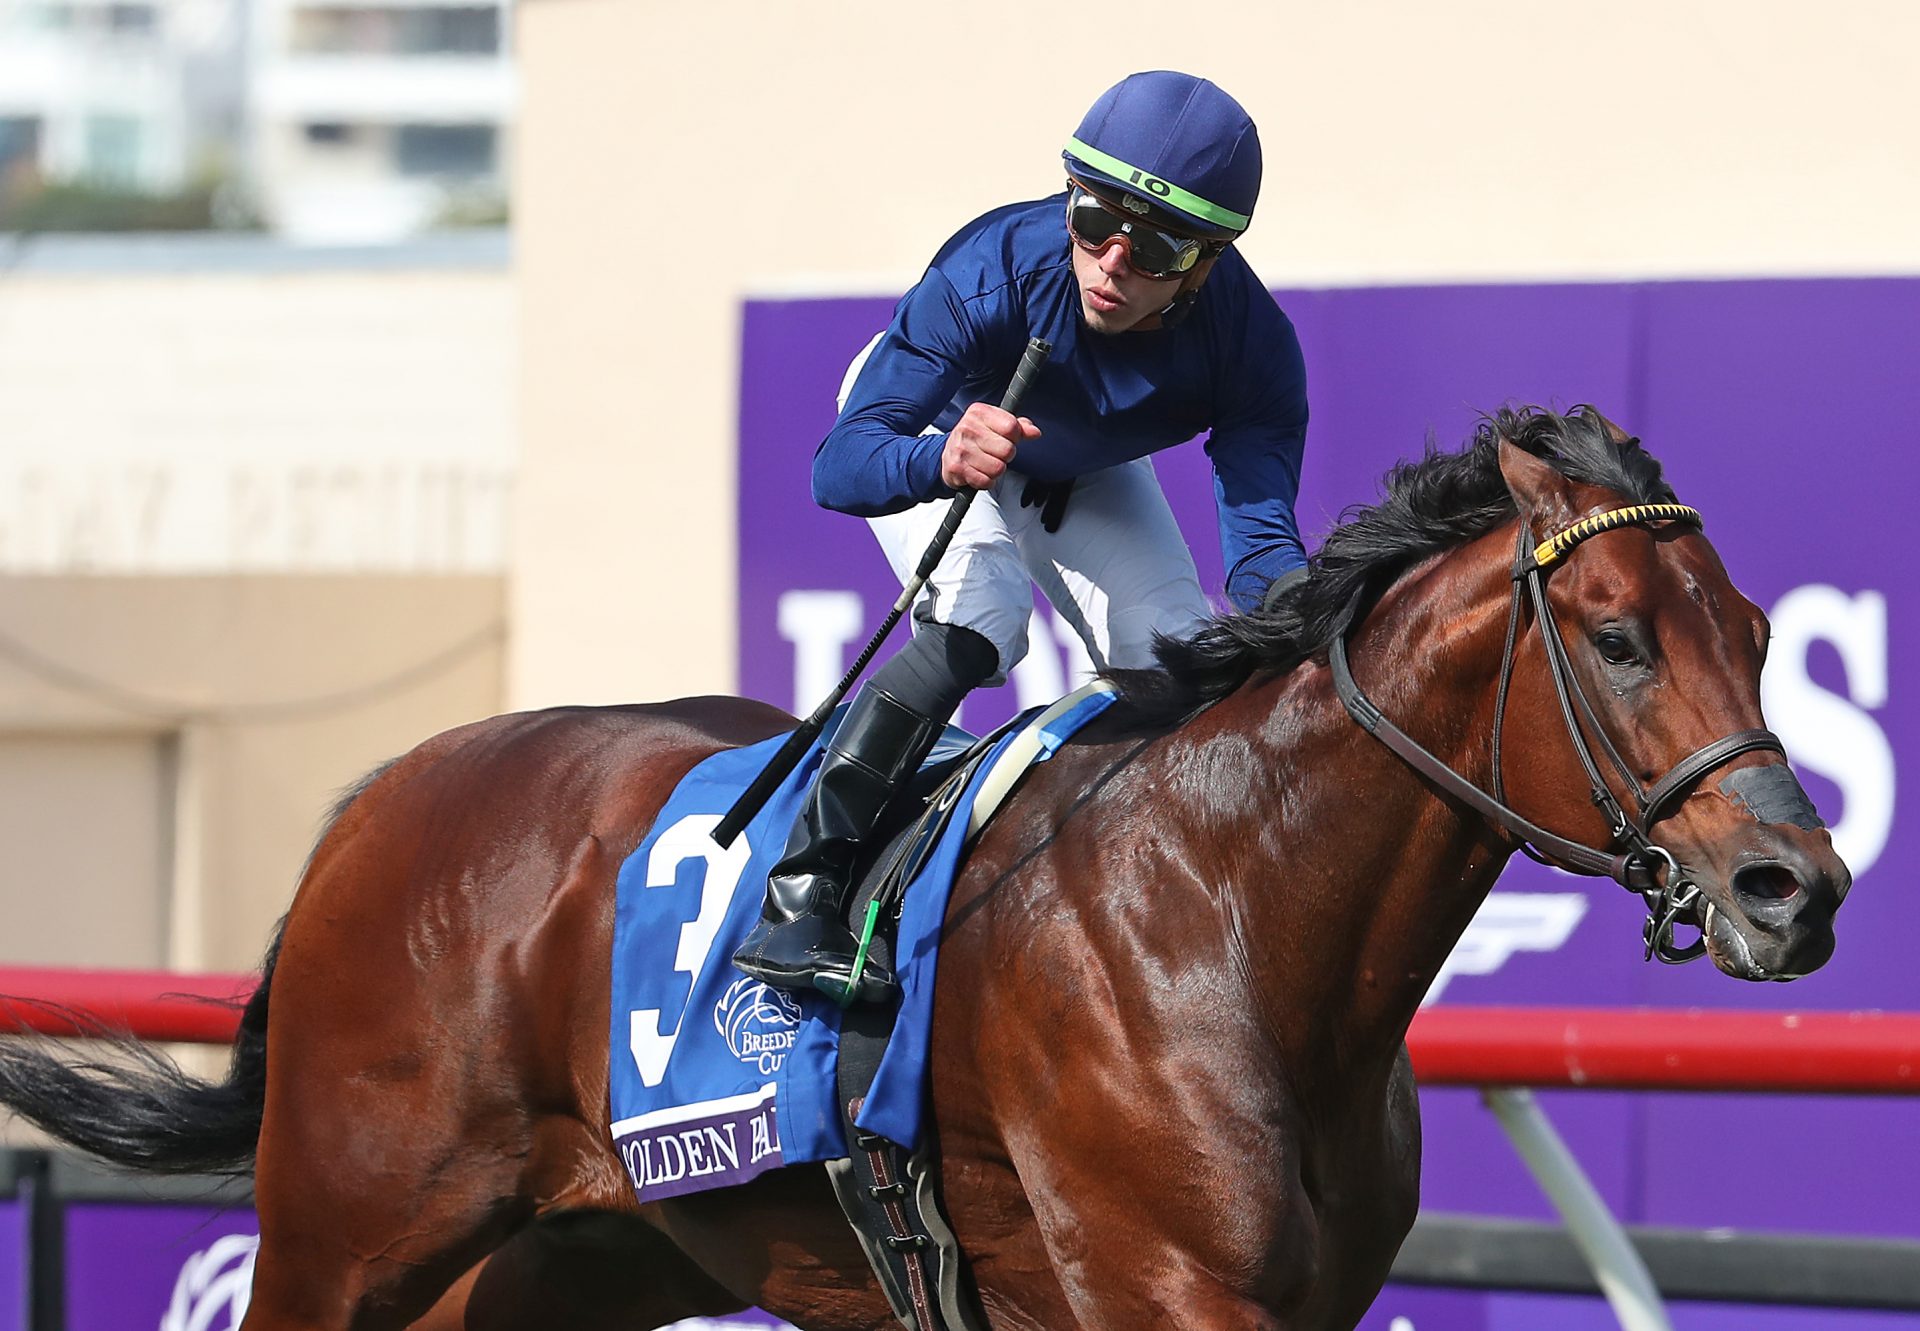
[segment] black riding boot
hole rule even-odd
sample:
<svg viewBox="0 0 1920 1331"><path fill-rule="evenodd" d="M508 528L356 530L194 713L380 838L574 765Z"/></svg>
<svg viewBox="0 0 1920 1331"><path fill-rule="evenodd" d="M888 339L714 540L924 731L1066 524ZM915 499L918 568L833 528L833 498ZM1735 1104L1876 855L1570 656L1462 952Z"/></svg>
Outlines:
<svg viewBox="0 0 1920 1331"><path fill-rule="evenodd" d="M944 730L943 721L920 714L870 682L862 689L835 732L780 861L771 872L762 917L732 960L747 975L782 989L818 988L839 1000L846 992L858 944L842 913L857 853L871 836L899 783L916 769ZM893 974L867 960L855 997L879 1000L897 989Z"/></svg>

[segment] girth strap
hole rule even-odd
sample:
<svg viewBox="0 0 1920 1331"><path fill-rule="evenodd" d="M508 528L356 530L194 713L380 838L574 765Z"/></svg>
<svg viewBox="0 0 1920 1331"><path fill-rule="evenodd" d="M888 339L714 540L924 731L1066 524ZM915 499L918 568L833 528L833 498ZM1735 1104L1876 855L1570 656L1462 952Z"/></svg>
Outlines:
<svg viewBox="0 0 1920 1331"><path fill-rule="evenodd" d="M848 1157L824 1163L829 1181L898 1321L906 1331L985 1331L985 1320L965 1270L965 1259L939 1199L937 1158L930 1142L913 1152L855 1123L899 1016L896 1005L865 1003L845 1010L840 1029L836 1101L849 1148ZM890 938L876 939L890 965Z"/></svg>

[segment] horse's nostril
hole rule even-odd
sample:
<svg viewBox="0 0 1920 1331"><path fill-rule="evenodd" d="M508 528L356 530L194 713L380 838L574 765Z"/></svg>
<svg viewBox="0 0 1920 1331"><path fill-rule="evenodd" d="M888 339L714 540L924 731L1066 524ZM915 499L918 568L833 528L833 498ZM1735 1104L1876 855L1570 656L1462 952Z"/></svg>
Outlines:
<svg viewBox="0 0 1920 1331"><path fill-rule="evenodd" d="M1731 886L1735 892L1753 898L1768 900L1790 900L1800 892L1802 886L1796 875L1783 864L1769 862L1748 864L1736 871L1732 877Z"/></svg>

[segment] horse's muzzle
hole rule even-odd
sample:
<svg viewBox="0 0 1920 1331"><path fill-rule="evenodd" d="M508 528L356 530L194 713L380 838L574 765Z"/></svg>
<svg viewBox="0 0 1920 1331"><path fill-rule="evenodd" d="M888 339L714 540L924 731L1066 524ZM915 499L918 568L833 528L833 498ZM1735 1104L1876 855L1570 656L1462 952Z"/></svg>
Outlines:
<svg viewBox="0 0 1920 1331"><path fill-rule="evenodd" d="M1826 962L1835 947L1833 920L1851 884L1850 873L1821 836L1819 843L1770 829L1767 835L1738 852L1725 879L1725 895L1711 892L1701 922L1709 954L1722 971L1751 980L1788 980L1810 973Z"/></svg>

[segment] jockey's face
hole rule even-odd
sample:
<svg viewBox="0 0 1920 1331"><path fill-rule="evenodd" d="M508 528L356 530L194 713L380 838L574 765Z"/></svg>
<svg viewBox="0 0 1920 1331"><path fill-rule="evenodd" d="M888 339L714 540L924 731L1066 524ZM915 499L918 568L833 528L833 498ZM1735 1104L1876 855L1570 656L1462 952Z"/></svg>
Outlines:
<svg viewBox="0 0 1920 1331"><path fill-rule="evenodd" d="M1088 327L1096 332L1111 334L1159 327L1159 315L1184 289L1198 289L1215 261L1206 258L1183 276L1160 279L1146 277L1130 267L1124 242L1117 237L1094 251L1073 242L1068 246L1079 291L1081 311Z"/></svg>

